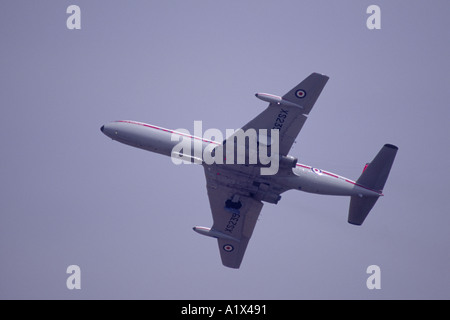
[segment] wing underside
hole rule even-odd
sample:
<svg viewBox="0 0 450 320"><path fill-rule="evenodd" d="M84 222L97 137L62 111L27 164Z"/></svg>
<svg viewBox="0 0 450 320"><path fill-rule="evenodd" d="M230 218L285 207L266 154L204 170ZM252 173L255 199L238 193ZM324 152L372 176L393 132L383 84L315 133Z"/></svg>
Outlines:
<svg viewBox="0 0 450 320"><path fill-rule="evenodd" d="M217 232L218 245L223 265L232 268L239 268L243 259L243 257L257 221L261 210L263 206L262 202L242 194L235 188L228 187L219 183L210 176L216 173L210 173L211 167L206 167L207 192L213 217L213 225L211 229Z"/></svg>
<svg viewBox="0 0 450 320"><path fill-rule="evenodd" d="M309 114L327 82L330 77L317 73L313 73L306 78L282 97L285 101L292 102L293 105L286 105L274 103L270 103L266 110L265 110L241 128L243 130L254 129L258 131L261 129L279 129L279 153L286 156L291 148L293 144L304 124Z"/></svg>
<svg viewBox="0 0 450 320"><path fill-rule="evenodd" d="M239 268L263 205L262 201L277 203L280 198L280 193L286 191L268 178L262 179L260 173L260 168L249 161L251 155L259 152L261 143L269 144L268 137L263 138L264 132L260 135L260 129L266 129L266 136L271 129L279 129L279 149L273 153L283 156L287 156L308 115L329 78L317 73L313 73L282 97L287 103L279 103L271 102L267 108L243 127L241 131L234 134L226 139L222 146L229 148L237 155L241 155L244 151L245 159L244 164L227 163L224 150L223 164L204 165L209 200L214 222L212 228L206 234L217 238L222 262L226 267ZM242 131L246 132L249 128L257 132L256 143L250 144L250 138L242 140ZM236 143L239 139L239 135L244 148L239 151ZM272 140L267 148L273 150ZM277 174L286 174L281 169ZM287 172L291 172L291 166Z"/></svg>

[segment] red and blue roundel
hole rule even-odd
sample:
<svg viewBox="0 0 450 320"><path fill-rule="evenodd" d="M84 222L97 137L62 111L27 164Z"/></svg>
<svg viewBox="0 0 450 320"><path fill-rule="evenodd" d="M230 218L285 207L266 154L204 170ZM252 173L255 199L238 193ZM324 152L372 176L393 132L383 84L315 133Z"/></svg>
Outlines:
<svg viewBox="0 0 450 320"><path fill-rule="evenodd" d="M315 173L319 175L322 175L322 170L315 168L311 168L311 170Z"/></svg>
<svg viewBox="0 0 450 320"><path fill-rule="evenodd" d="M297 98L303 99L302 98L306 97L306 91L302 89L298 90L297 90L295 94Z"/></svg>
<svg viewBox="0 0 450 320"><path fill-rule="evenodd" d="M232 252L234 249L234 247L232 246L233 245L227 244L223 246L223 249L227 252Z"/></svg>

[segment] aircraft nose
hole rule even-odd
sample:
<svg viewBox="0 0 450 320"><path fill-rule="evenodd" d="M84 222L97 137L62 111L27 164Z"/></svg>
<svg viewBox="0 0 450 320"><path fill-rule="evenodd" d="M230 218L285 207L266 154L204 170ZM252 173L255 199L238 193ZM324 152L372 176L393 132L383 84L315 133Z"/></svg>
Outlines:
<svg viewBox="0 0 450 320"><path fill-rule="evenodd" d="M100 132L104 132L104 125L103 125L100 130L102 131Z"/></svg>

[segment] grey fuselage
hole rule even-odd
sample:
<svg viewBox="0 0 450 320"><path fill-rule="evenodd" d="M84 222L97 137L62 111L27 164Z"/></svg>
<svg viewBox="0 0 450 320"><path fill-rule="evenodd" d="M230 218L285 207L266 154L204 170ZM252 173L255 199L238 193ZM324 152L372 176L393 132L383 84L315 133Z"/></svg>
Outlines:
<svg viewBox="0 0 450 320"><path fill-rule="evenodd" d="M330 172L296 162L295 167L280 171L274 175L260 175L257 167L253 170L240 170L238 166L232 166L222 165L219 170L224 178L223 182L232 187L240 189L244 192L256 197L257 199L271 203L277 203L279 199L279 194L288 190L294 189L316 194L350 196L382 196L382 191L373 190L358 184L354 181ZM222 145L217 142L160 127L133 121L115 121L102 126L101 131L113 140L135 147L149 151L165 155L170 157L174 148L179 142L180 138L192 140L192 149L187 152L190 156L201 153L207 148L211 148L211 144ZM261 185L267 186L266 190L261 189ZM201 163L206 167L206 163Z"/></svg>

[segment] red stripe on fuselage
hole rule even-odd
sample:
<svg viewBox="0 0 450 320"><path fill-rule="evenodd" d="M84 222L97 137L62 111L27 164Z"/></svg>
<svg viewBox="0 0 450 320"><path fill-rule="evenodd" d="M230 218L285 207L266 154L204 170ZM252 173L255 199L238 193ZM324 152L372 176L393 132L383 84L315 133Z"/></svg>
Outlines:
<svg viewBox="0 0 450 320"><path fill-rule="evenodd" d="M220 145L220 143L213 141L186 134L160 127L138 122L126 120L120 120L115 122L120 122L125 123L138 125L158 130L162 130L162 131L183 136L201 141L218 145Z"/></svg>
<svg viewBox="0 0 450 320"><path fill-rule="evenodd" d="M340 177L336 175L328 172L326 171L324 171L322 170L323 173L327 175L331 176L335 178L339 178Z"/></svg>
<svg viewBox="0 0 450 320"><path fill-rule="evenodd" d="M332 173L322 170L322 173L335 178L342 179L346 182L365 189L368 190L375 192L382 196L383 196L382 192L378 190L374 190L359 184L354 181L348 179L343 177L341 177ZM312 169L312 167L305 165L299 164L297 164L295 165L306 169Z"/></svg>
<svg viewBox="0 0 450 320"><path fill-rule="evenodd" d="M220 145L220 143L213 141L182 133L164 128L147 124L140 122L131 121L127 120L119 120L118 122L133 124L142 126L147 127L158 130L162 130L162 131L187 137L193 139L199 140L205 142ZM347 182L357 186L377 193L381 195L383 195L381 191L371 189L357 183L356 182L322 170L322 173L335 178L342 179ZM300 164L297 163L296 166L301 167L307 169L311 169L312 167L306 165Z"/></svg>

